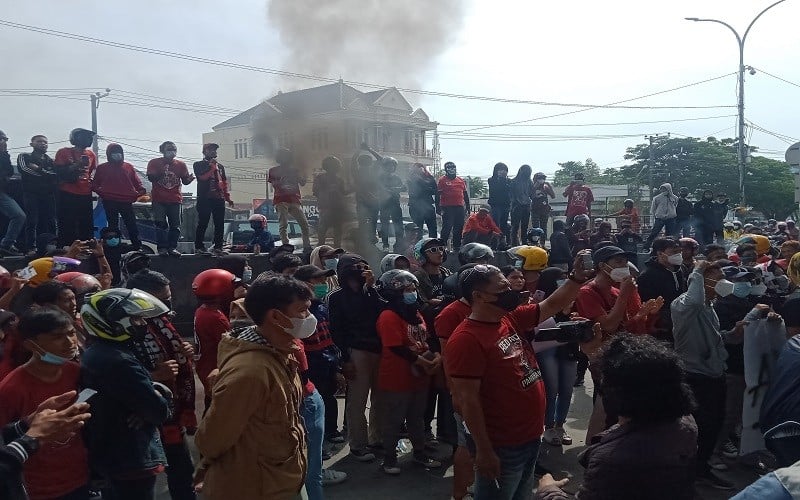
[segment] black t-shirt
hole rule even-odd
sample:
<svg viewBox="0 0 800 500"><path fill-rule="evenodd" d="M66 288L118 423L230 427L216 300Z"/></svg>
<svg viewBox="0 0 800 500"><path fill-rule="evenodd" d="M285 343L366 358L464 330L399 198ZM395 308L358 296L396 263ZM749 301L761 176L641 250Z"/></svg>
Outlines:
<svg viewBox="0 0 800 500"><path fill-rule="evenodd" d="M786 301L783 306L781 311L786 327L793 327L797 328L800 327L800 296L797 296Z"/></svg>
<svg viewBox="0 0 800 500"><path fill-rule="evenodd" d="M443 296L443 286L444 280L443 275L439 274L429 275L432 285L432 292L431 294L433 298L437 298Z"/></svg>

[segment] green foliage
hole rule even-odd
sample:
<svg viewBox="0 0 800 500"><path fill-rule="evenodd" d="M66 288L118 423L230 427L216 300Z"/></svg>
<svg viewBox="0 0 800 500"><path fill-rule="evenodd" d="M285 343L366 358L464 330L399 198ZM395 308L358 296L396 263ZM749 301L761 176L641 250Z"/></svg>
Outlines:
<svg viewBox="0 0 800 500"><path fill-rule="evenodd" d="M619 169L609 168L601 171L598 165L589 157L585 162L575 161L570 161L558 164L560 168L556 170L553 183L558 186L567 186L573 179L575 173L583 173L588 184L625 184L627 183Z"/></svg>
<svg viewBox="0 0 800 500"><path fill-rule="evenodd" d="M478 177L469 176L467 179L468 187L468 191L473 198L482 198L488 195L488 187L486 183L482 178Z"/></svg>

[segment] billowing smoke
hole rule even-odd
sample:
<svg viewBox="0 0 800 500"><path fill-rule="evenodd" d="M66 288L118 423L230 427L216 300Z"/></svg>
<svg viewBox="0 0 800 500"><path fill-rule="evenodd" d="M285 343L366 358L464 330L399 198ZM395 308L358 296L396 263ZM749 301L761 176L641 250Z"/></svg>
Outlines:
<svg viewBox="0 0 800 500"><path fill-rule="evenodd" d="M457 35L461 27L466 0L268 0L268 20L279 32L281 41L289 52L283 66L286 70L327 77L401 87L418 87L427 69ZM297 79L282 83L283 91L309 86L311 82Z"/></svg>

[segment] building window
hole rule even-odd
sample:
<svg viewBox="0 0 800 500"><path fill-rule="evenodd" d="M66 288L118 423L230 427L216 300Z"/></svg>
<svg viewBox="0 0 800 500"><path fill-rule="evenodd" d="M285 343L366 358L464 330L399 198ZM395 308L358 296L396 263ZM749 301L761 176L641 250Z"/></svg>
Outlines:
<svg viewBox="0 0 800 500"><path fill-rule="evenodd" d="M248 156L248 141L245 139L243 139L241 144L242 148L242 157L247 158Z"/></svg>
<svg viewBox="0 0 800 500"><path fill-rule="evenodd" d="M247 158L248 156L248 143L247 139L235 139L234 142L234 159Z"/></svg>

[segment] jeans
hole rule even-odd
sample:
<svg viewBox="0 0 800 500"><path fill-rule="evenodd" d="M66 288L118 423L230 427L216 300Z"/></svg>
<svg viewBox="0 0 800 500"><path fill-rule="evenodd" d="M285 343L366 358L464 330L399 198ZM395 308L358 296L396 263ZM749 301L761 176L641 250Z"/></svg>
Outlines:
<svg viewBox="0 0 800 500"><path fill-rule="evenodd" d="M521 205L512 207L511 216L511 246L517 246L521 244L525 241L530 215L530 205Z"/></svg>
<svg viewBox="0 0 800 500"><path fill-rule="evenodd" d="M168 464L166 471L169 491L172 500L196 500L193 483L194 467L191 456L184 436L183 442L172 444L164 444L164 449Z"/></svg>
<svg viewBox="0 0 800 500"><path fill-rule="evenodd" d="M155 487L157 476L153 475L142 478L129 480L109 479L107 488L102 495L103 500L155 500Z"/></svg>
<svg viewBox="0 0 800 500"><path fill-rule="evenodd" d="M345 413L351 450L362 450L369 444L377 444L381 442L379 435L379 417L376 406L378 370L380 359L380 354L356 349L351 349L351 360L355 366L357 374L355 380L348 380L348 386ZM369 427L365 415L367 400L371 394L371 399L369 419Z"/></svg>
<svg viewBox="0 0 800 500"><path fill-rule="evenodd" d="M57 209L57 220L59 241L59 245L64 246L69 246L76 240L87 240L92 238L93 234L93 218L92 195L78 195L59 190L58 196Z"/></svg>
<svg viewBox="0 0 800 500"><path fill-rule="evenodd" d="M24 195L24 204L27 216L26 233L26 241L28 248L35 249L37 244L37 236L46 233L56 235L56 201L54 196L27 194Z"/></svg>
<svg viewBox="0 0 800 500"><path fill-rule="evenodd" d="M178 248L177 247L181 232L181 203L159 203L157 202L152 204L153 208L153 214L156 226L159 230L158 235L157 247L159 250L166 249L170 250Z"/></svg>
<svg viewBox="0 0 800 500"><path fill-rule="evenodd" d="M491 217L503 233L508 243L510 240L510 230L508 222L509 218L510 206L492 205L490 213Z"/></svg>
<svg viewBox="0 0 800 500"><path fill-rule="evenodd" d="M438 230L435 207L430 202L409 200L409 214L411 219L418 227L421 233L423 230L423 226L427 225L429 238L438 238Z"/></svg>
<svg viewBox="0 0 800 500"><path fill-rule="evenodd" d="M565 422L570 407L573 387L576 377L577 361L560 359L557 354L558 348L552 348L536 353L537 361L541 370L546 389L546 400L545 423L546 427L552 427L555 423L560 425Z"/></svg>
<svg viewBox="0 0 800 500"><path fill-rule="evenodd" d="M697 403L697 408L693 413L698 429L698 441L697 462L698 474L706 474L710 469L708 462L712 455L724 421L726 400L726 380L724 376L715 378L697 374L689 373L687 377L687 382L692 389Z"/></svg>
<svg viewBox="0 0 800 500"><path fill-rule="evenodd" d="M275 205L275 210L277 211L279 220L279 232L281 240L284 244L288 244L289 240L287 231L288 227L288 219L290 214L297 222L300 226L303 240L304 248L310 248L309 230L309 226L302 209L302 205L298 203L292 203L282 202Z"/></svg>
<svg viewBox="0 0 800 500"><path fill-rule="evenodd" d="M382 417L382 427L381 431L385 456L385 464L395 465L397 461L397 444L400 437L402 424L406 423L409 439L412 443L415 455L421 455L424 451L425 443L424 416L428 394L428 389L418 390L419 391L399 392L382 391L380 395L380 413Z"/></svg>
<svg viewBox="0 0 800 500"><path fill-rule="evenodd" d="M5 234L0 242L0 246L4 248L10 248L16 241L24 227L26 218L25 212L20 207L15 200L5 193L0 193L0 214L9 220L8 226Z"/></svg>
<svg viewBox="0 0 800 500"><path fill-rule="evenodd" d="M462 235L465 218L465 208L462 206L447 206L441 208L443 221L441 239L447 244L452 232L452 248L457 250L461 245Z"/></svg>
<svg viewBox="0 0 800 500"><path fill-rule="evenodd" d="M402 213L399 200L390 200L381 204L380 213L381 228L383 245L388 247L389 237L389 230L390 218L394 229L395 241L395 251L400 248L404 233Z"/></svg>
<svg viewBox="0 0 800 500"><path fill-rule="evenodd" d="M531 207L530 220L530 224L532 228L541 228L544 232L544 236L546 239L547 231L547 227L550 213L551 209L549 205L545 205L547 206L536 208Z"/></svg>
<svg viewBox="0 0 800 500"><path fill-rule="evenodd" d="M534 485L534 470L540 446L541 440L537 438L530 442L514 446L499 447L494 449L500 461L500 476L495 480L487 478L476 472L474 500L528 500L532 498Z"/></svg>
<svg viewBox="0 0 800 500"><path fill-rule="evenodd" d="M315 390L312 394L305 397L301 406L301 413L307 433L307 446L308 468L305 481L305 486L309 500L324 500L322 485L322 458L324 434L324 422L325 406L319 393Z"/></svg>
<svg viewBox="0 0 800 500"><path fill-rule="evenodd" d="M692 229L691 219L686 219L684 220L676 221L675 235L678 237L692 237L691 233Z"/></svg>
<svg viewBox="0 0 800 500"><path fill-rule="evenodd" d="M134 248L138 249L141 245L138 228L133 210L132 203L128 202L123 202L108 200L103 200L103 205L107 218L108 227L119 231L119 219L121 215L126 227L129 238Z"/></svg>
<svg viewBox="0 0 800 500"><path fill-rule="evenodd" d="M326 437L333 435L338 429L338 404L335 395L337 391L337 382L336 378L337 370L337 364L326 360L322 352L306 350L309 368L308 371L308 377L315 386L323 400L325 407L325 433Z"/></svg>
<svg viewBox="0 0 800 500"><path fill-rule="evenodd" d="M223 244L223 237L225 213L225 201L221 199L211 198L200 198L197 202L196 207L198 215L197 227L195 237L195 249L201 249L205 248L204 244L205 234L209 224L210 219L213 215L214 230L213 243L215 248L221 249Z"/></svg>
<svg viewBox="0 0 800 500"><path fill-rule="evenodd" d="M674 218L668 219L655 218L652 229L645 242L645 246L649 247L653 241L658 236L662 229L664 229L665 237L674 236L676 230L675 226L676 224Z"/></svg>

